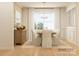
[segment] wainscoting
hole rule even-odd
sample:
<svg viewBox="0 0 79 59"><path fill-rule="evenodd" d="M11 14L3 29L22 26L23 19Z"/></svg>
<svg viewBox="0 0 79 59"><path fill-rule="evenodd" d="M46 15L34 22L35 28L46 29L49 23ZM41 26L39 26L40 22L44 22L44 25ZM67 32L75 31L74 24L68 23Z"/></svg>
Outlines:
<svg viewBox="0 0 79 59"><path fill-rule="evenodd" d="M67 27L65 31L66 34L65 34L67 41L68 41L76 45L77 45L76 40L76 28L74 27Z"/></svg>

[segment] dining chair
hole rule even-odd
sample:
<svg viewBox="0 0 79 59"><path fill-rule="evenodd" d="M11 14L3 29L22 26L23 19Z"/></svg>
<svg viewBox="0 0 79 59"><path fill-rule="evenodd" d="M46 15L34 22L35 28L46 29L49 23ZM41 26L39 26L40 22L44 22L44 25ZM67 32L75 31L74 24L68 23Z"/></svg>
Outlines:
<svg viewBox="0 0 79 59"><path fill-rule="evenodd" d="M57 30L56 32L55 30L56 34L52 35L52 46L54 47L59 45L60 43L60 31Z"/></svg>
<svg viewBox="0 0 79 59"><path fill-rule="evenodd" d="M43 30L42 33L42 47L45 48L52 48L52 39L51 34L52 32L48 30Z"/></svg>

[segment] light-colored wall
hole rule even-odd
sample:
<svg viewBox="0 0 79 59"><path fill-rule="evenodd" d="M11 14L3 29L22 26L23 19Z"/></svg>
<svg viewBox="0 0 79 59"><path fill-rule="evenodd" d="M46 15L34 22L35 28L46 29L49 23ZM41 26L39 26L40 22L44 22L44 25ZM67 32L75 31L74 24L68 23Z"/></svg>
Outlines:
<svg viewBox="0 0 79 59"><path fill-rule="evenodd" d="M63 39L65 36L65 29L67 25L67 21L66 12L66 8L60 8L60 12L59 10L60 14L60 34Z"/></svg>
<svg viewBox="0 0 79 59"><path fill-rule="evenodd" d="M14 4L12 2L8 2L4 3L6 2L1 2L0 5L0 49L13 49L14 47Z"/></svg>
<svg viewBox="0 0 79 59"><path fill-rule="evenodd" d="M76 30L77 36L77 40L76 40L78 47L79 45L79 3L76 3L76 26L77 32Z"/></svg>
<svg viewBox="0 0 79 59"><path fill-rule="evenodd" d="M76 25L77 20L75 16L76 14L76 3L72 3L74 4L71 4L66 7L67 19L67 24L65 33L66 35L66 39L71 42L75 44L76 44L77 40L77 32L76 28L78 27L76 27L77 23ZM74 15L72 14L75 13Z"/></svg>
<svg viewBox="0 0 79 59"><path fill-rule="evenodd" d="M29 27L29 8L22 8L23 13L21 14L23 14L22 19L22 23L26 28L26 34L27 34L26 38L28 41L29 37L28 39L29 35L28 37L29 33L28 35L29 31L28 33Z"/></svg>
<svg viewBox="0 0 79 59"><path fill-rule="evenodd" d="M26 26L26 31L28 28L28 22L27 22L29 19L29 8L22 8L22 12L23 10L22 14L24 15L22 17L23 21L22 19L22 24Z"/></svg>

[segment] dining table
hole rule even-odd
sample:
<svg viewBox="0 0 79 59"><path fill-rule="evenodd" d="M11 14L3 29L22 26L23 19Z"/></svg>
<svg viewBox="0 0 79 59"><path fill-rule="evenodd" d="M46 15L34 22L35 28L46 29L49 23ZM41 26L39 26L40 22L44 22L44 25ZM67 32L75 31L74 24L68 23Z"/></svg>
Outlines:
<svg viewBox="0 0 79 59"><path fill-rule="evenodd" d="M41 38L41 41L40 46L42 46L42 35L44 30L36 30L37 36ZM56 34L56 32L51 30L50 29L51 35L52 39Z"/></svg>

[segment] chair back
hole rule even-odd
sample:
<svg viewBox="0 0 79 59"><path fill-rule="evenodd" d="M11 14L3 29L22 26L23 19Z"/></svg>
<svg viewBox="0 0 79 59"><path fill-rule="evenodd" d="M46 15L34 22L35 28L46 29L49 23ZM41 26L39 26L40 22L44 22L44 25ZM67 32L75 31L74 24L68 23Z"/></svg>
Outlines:
<svg viewBox="0 0 79 59"><path fill-rule="evenodd" d="M45 48L51 48L52 46L52 37L51 36L52 32L48 30L43 30L42 33L42 47Z"/></svg>

